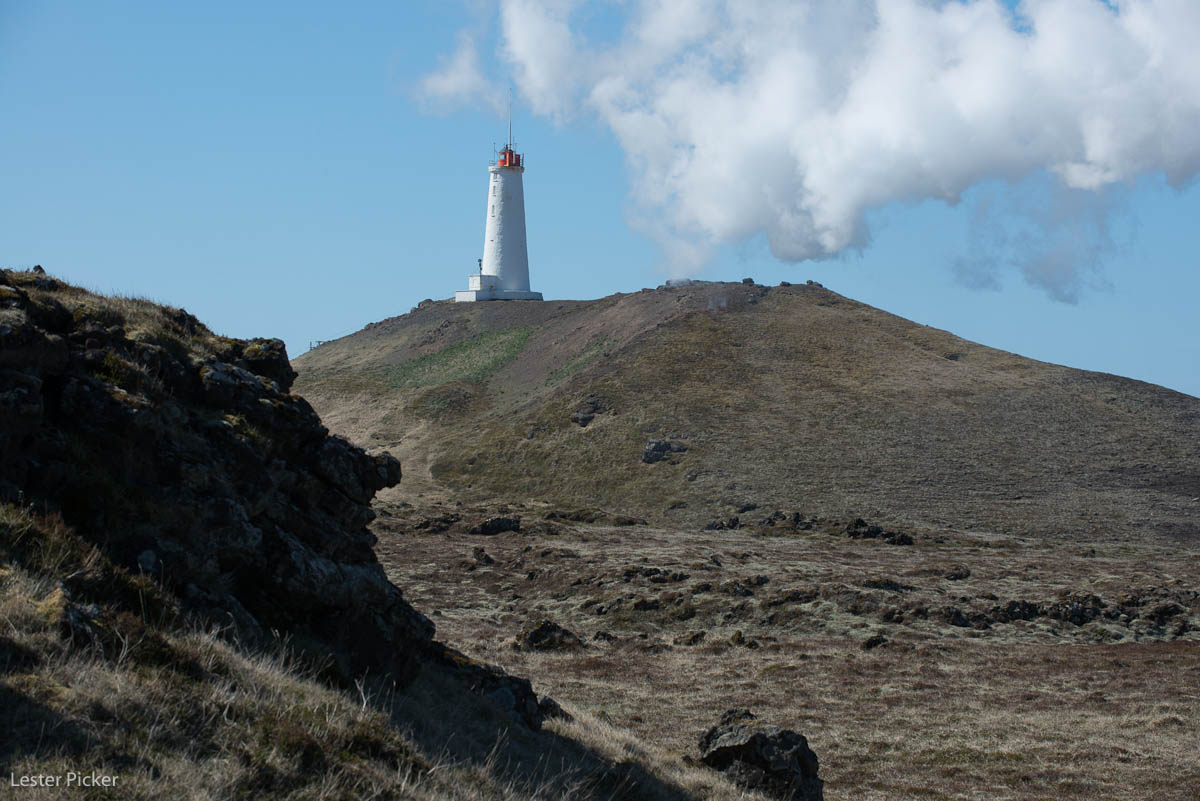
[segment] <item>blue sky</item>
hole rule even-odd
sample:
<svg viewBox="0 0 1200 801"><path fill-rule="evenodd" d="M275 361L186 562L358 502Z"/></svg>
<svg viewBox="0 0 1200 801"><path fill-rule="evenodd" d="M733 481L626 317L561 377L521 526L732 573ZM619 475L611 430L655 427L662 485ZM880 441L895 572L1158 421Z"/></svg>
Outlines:
<svg viewBox="0 0 1200 801"><path fill-rule="evenodd" d="M635 73L633 41L661 43L662 29L631 3L587 3L548 17L531 50L515 20L540 21L520 2L320 4L8 2L0 14L0 267L43 266L52 273L95 290L141 296L186 308L224 335L282 337L296 356L313 340L334 338L462 288L482 249L488 160L506 125L494 102L515 86L515 136L527 159L526 189L531 281L548 298L593 298L657 285L670 276L769 283L812 279L853 298L982 343L1047 361L1125 375L1200 396L1199 204L1192 151L1162 143L1151 109L1135 118L1119 105L1153 93L1154 84L1110 102L1151 132L1109 156L1064 166L995 145L948 154L925 172L895 166L922 162L921 146L945 153L946 143L988 138L929 107L912 128L904 110L887 110L894 88L851 82L849 93L883 98L862 107L881 117L862 123L846 115L828 124L868 126L872 136L822 184L815 177L824 155L804 150L821 133L772 141L762 132L791 130L786 115L739 125L735 110L770 66L714 58L692 73L694 63L731 46L725 35L700 28L665 62ZM970 26L934 5L898 0L895 26L927 25L951 51L956 31L1010 47L981 3L966 3ZM863 47L908 64L908 56L854 28L855 18L805 20L819 36L827 24ZM1052 31L1052 12L1087 14L1100 0L1051 0L1025 7L1040 30ZM451 72L464 53L477 60L469 85L439 93L429 77ZM696 120L701 132L672 126L670 152L630 120ZM729 173L704 173L710 123L730 158ZM1187 110L1169 118L1189 136L1195 98L1172 84L1163 91ZM981 69L969 98L1003 95L1008 79ZM1070 66L1084 56L1061 43L1049 51L1071 97ZM698 80L715 80L713 99L667 106ZM774 98L754 87L755 109L788 106L789 77ZM740 20L742 41L757 45L762 29ZM1056 175L1097 185L1063 190ZM660 178L683 158L696 170ZM1192 14L1174 24L1195 40ZM881 144L878 131L909 133ZM821 201L793 203L789 190ZM851 126L837 140L858 144ZM798 57L785 42L779 58ZM895 146L892 159L872 156Z"/></svg>

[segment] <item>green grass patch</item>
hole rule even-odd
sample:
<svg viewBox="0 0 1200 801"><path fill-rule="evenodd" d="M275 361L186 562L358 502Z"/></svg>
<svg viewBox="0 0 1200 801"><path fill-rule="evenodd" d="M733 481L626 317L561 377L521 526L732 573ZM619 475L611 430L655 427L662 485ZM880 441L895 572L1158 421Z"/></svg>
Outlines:
<svg viewBox="0 0 1200 801"><path fill-rule="evenodd" d="M392 388L411 389L437 385L455 381L479 384L518 356L524 349L532 332L533 327L519 326L499 331L486 333L449 346L436 353L428 354L399 364L373 370L372 375Z"/></svg>

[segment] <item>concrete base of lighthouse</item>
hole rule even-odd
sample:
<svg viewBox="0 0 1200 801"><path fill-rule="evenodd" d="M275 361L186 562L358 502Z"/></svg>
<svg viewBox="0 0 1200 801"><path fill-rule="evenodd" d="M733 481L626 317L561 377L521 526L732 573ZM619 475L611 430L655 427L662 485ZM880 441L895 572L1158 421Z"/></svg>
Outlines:
<svg viewBox="0 0 1200 801"><path fill-rule="evenodd" d="M543 300L542 294L538 292L527 291L479 290L460 290L455 293L455 302L468 302L498 300Z"/></svg>
<svg viewBox="0 0 1200 801"><path fill-rule="evenodd" d="M495 285L496 276L476 274L468 277L469 290L455 292L455 302L469 302L499 300L543 300L542 294L538 292L517 290L504 290Z"/></svg>

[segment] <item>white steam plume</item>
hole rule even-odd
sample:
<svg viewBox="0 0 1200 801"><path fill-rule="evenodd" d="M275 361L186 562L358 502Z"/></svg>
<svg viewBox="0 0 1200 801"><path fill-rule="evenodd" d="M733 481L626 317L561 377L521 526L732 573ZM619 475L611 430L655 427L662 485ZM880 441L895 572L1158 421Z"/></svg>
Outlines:
<svg viewBox="0 0 1200 801"><path fill-rule="evenodd" d="M868 243L866 212L894 201L936 198L955 204L966 189L992 178L1018 183L1045 171L1065 190L1100 191L1158 171L1177 187L1200 171L1200 2L1188 0L1024 0L1013 12L997 0L628 0L624 34L611 42L590 42L580 21L590 16L581 0L500 0L501 58L509 64L518 90L536 113L564 117L593 112L611 128L627 155L642 223L684 272L702 265L714 247L764 233L774 255L785 260L823 259ZM1077 248L1064 260L1054 242L1033 243L1021 268L1029 279L1066 301L1079 292L1079 259L1098 258L1104 249ZM1089 213L1076 223L1104 240L1106 223ZM964 262L959 271L965 281L986 284L994 278ZM426 90L436 94L436 75L426 79Z"/></svg>

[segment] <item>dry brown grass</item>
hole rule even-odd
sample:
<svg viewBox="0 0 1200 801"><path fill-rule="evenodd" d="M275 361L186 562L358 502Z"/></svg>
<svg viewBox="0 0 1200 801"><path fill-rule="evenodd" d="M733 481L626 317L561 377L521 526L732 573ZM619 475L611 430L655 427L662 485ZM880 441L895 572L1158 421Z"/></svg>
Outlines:
<svg viewBox="0 0 1200 801"><path fill-rule="evenodd" d="M201 357L221 350L233 340L217 335L184 310L159 304L149 299L134 296L106 295L31 272L10 271L9 275L13 285L28 294L40 315L65 314L77 320L90 320L105 327L120 326L130 340L162 347L177 358Z"/></svg>
<svg viewBox="0 0 1200 801"><path fill-rule="evenodd" d="M1110 602L1137 588L1194 594L1200 584L1197 552L1153 543L1060 547L1025 538L942 531L921 531L910 547L812 533L707 532L573 525L557 536L471 536L456 529L432 535L412 529L411 520L436 512L394 510L378 524L380 558L413 603L433 617L445 639L534 680L555 697L637 736L640 746L675 757L696 756L696 737L726 709L741 706L805 734L820 757L829 797L876 799L948 798L1026 799L1193 798L1200 783L1192 746L1200 723L1200 603L1165 628L1146 620L1098 620L1082 625L1043 617L977 629L950 625L934 612L952 604L970 613L1014 599L1052 603L1067 593L1091 592ZM540 653L513 650L512 637L529 622L546 616L589 641L582 652ZM689 574L685 580L654 583L629 567ZM676 636L699 630L706 635L698 646L676 645ZM752 588L751 596L730 596L720 585L738 581ZM882 614L895 606L910 610L905 622L884 622ZM887 644L863 651L864 640L881 632ZM496 562L481 566L472 555L478 545ZM659 609L635 610L634 600L659 600ZM534 507L509 507L527 520L537 517ZM971 576L953 581L944 576L962 565ZM456 508L466 519L489 511ZM616 637L610 642L592 639L598 630ZM801 601L775 603L794 590ZM736 633L756 646L730 644ZM910 612L921 606L932 610L925 619ZM1190 621L1191 630L1177 633L1180 619ZM876 589L889 581L907 590ZM597 614L618 599L623 606Z"/></svg>
<svg viewBox="0 0 1200 801"><path fill-rule="evenodd" d="M415 801L597 801L616 798L647 801L687 801L696 792L721 801L746 798L720 778L635 742L635 738L583 713L574 723L555 722L539 733L511 723L501 711L435 669L425 668L411 685L401 688L368 676L349 692L321 684L282 649L268 653L245 651L216 632L154 623L119 613L120 602L91 607L69 597L56 572L77 570L81 552L93 571L103 572L99 552L79 547L62 523L7 504L0 507L0 772L6 777L92 773L116 777L117 788L6 788L4 797L36 799L313 799L411 799ZM66 624L68 610L83 611L88 623Z"/></svg>

